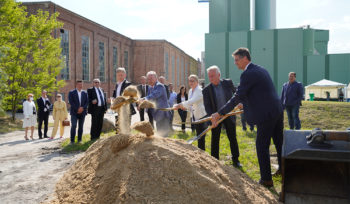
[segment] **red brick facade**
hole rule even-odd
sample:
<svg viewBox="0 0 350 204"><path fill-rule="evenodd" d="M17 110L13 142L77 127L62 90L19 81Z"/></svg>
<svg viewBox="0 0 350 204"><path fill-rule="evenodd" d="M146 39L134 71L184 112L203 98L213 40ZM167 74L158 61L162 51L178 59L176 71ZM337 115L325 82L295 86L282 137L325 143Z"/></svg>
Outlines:
<svg viewBox="0 0 350 204"><path fill-rule="evenodd" d="M88 37L89 41L89 80L84 80L84 89L91 87L93 78L100 78L99 44L102 42L104 46L105 81L100 84L105 91L108 98L112 95L115 85L113 79L115 76L115 72L113 68L113 48L117 48L117 67L126 67L126 63L128 64L127 69L128 74L127 79L135 84L139 83L139 77L146 74L150 70L156 71L159 76L164 75L167 79L167 83L173 83L177 87L182 84L187 84L187 77L190 73L199 74L193 72L198 69L200 63L172 44L164 40L133 40L116 32L57 5L51 2L22 2L27 8L28 13L35 13L39 9L49 11L50 13L59 12L58 20L64 23L63 28L54 32L53 35L60 38L60 32L68 32L69 40L69 77L66 81L66 85L58 92L63 93L65 100L67 100L69 90L75 89L75 81L78 79L83 79L82 58L82 36ZM168 55L168 69L166 69L166 55ZM124 54L127 52L128 59L126 62ZM174 67L173 65L171 59L174 58ZM62 79L59 75L57 79Z"/></svg>

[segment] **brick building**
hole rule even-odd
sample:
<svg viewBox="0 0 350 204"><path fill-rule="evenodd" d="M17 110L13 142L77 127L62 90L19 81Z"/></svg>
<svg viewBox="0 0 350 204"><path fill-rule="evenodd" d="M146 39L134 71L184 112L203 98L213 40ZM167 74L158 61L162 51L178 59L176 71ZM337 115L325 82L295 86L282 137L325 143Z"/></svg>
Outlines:
<svg viewBox="0 0 350 204"><path fill-rule="evenodd" d="M173 83L177 87L183 84L187 84L187 76L190 74L199 74L200 61L196 60L174 45L164 40L134 40L90 20L49 1L45 2L23 2L22 4L27 7L28 13L33 14L39 9L45 10L51 13L59 12L58 20L64 23L62 28L53 32L54 37L61 38L62 55L65 61L63 70L57 79L64 79L67 85L59 91L63 96L66 101L67 99L69 90L74 89L76 80L81 78L84 82L84 89L91 87L93 78L100 78L101 82L101 86L106 92L107 97L111 96L115 87L116 80L115 69L119 67L124 67L127 71L127 79L137 85L140 76L145 75L148 71L152 70L156 71L158 75L162 75L166 77L168 83Z"/></svg>

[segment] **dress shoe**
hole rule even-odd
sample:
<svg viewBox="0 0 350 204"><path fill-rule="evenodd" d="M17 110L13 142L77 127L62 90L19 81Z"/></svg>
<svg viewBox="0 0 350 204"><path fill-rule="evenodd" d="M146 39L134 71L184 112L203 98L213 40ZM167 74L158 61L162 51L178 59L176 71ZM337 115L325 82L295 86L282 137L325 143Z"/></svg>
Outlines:
<svg viewBox="0 0 350 204"><path fill-rule="evenodd" d="M242 168L242 166L240 162L238 161L240 160L236 160L234 161L233 162L233 166L237 168Z"/></svg>
<svg viewBox="0 0 350 204"><path fill-rule="evenodd" d="M259 181L259 185L260 184L268 188L274 187L273 186L273 181L272 180L268 181L264 181L260 179Z"/></svg>
<svg viewBox="0 0 350 204"><path fill-rule="evenodd" d="M50 138L48 136L44 136L44 138Z"/></svg>
<svg viewBox="0 0 350 204"><path fill-rule="evenodd" d="M281 170L279 169L278 168L276 172L271 175L275 177L277 176L280 176L281 174Z"/></svg>
<svg viewBox="0 0 350 204"><path fill-rule="evenodd" d="M41 137L39 137L39 139L44 139Z"/></svg>

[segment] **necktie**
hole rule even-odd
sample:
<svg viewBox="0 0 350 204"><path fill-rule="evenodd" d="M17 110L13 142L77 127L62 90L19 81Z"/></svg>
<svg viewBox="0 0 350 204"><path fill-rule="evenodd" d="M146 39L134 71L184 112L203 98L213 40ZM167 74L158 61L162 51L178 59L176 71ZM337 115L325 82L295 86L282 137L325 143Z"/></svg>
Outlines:
<svg viewBox="0 0 350 204"><path fill-rule="evenodd" d="M99 93L99 97L101 102L101 106L105 105L104 104L104 102L102 94L100 89L98 87L97 89Z"/></svg>

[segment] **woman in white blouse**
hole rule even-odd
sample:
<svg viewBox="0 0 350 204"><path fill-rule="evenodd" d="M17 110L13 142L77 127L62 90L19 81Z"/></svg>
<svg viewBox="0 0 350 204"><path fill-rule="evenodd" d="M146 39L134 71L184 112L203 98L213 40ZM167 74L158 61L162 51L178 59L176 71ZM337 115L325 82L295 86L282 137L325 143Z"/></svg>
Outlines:
<svg viewBox="0 0 350 204"><path fill-rule="evenodd" d="M25 140L28 140L27 134L29 127L31 130L31 134L30 138L33 140L34 127L36 123L36 108L35 104L33 100L33 93L32 95L31 93L27 95L27 100L23 102L23 112L24 116L23 123L23 128L25 128L25 137L24 135Z"/></svg>
<svg viewBox="0 0 350 204"><path fill-rule="evenodd" d="M191 112L191 115L192 121L198 120L206 116L207 115L205 109L203 102L203 98L202 89L199 85L198 76L194 75L190 75L188 78L189 82L189 85L191 88L188 95L188 100L185 101L178 104L174 105L174 108L179 109L187 110ZM207 128L207 124L206 123L202 123L200 124L196 124L195 127L197 135L201 133ZM203 150L205 151L205 135L200 139L198 141L198 147Z"/></svg>

